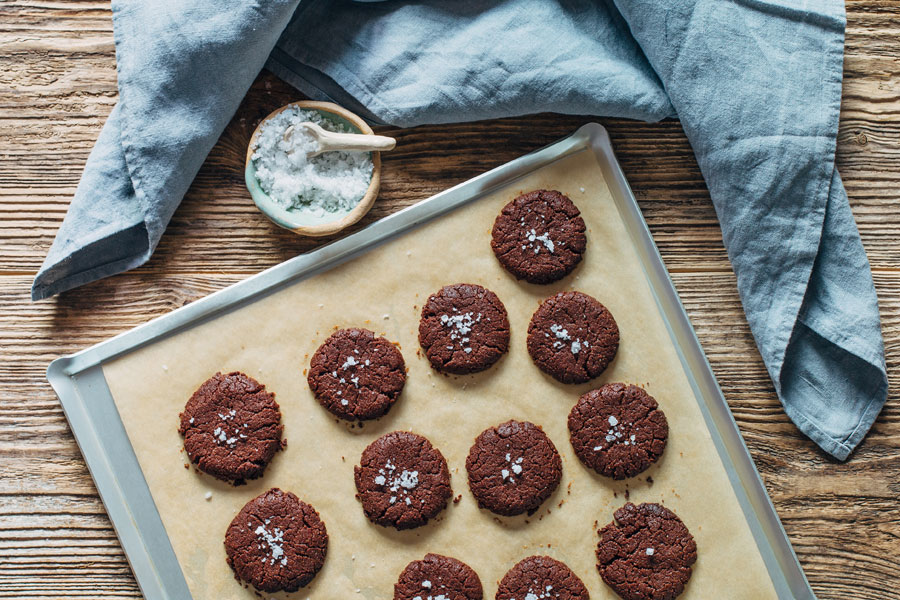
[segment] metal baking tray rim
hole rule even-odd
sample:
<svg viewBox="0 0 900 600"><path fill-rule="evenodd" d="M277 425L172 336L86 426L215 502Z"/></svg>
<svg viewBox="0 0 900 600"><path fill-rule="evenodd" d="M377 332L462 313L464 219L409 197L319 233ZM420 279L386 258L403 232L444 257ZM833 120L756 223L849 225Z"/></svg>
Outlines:
<svg viewBox="0 0 900 600"><path fill-rule="evenodd" d="M656 302L697 399L708 428L779 597L806 600L815 598L698 340L615 155L606 129L598 123L587 123L566 138L489 171L384 218L351 235L294 258L80 352L53 360L46 375L60 402L144 596L151 600L191 598L188 588L102 372L103 363L258 300L303 278L323 272L410 230L512 182L541 167L588 148L601 158L598 162L639 257ZM106 447L124 439L128 452L110 453ZM114 419L97 419L104 409Z"/></svg>

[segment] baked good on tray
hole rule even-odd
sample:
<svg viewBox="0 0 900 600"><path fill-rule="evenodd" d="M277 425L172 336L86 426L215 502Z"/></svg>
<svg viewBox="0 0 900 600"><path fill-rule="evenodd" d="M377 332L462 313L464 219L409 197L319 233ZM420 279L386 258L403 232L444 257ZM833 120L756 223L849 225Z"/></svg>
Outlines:
<svg viewBox="0 0 900 600"><path fill-rule="evenodd" d="M264 385L240 371L226 374L217 373L204 382L192 395L180 416L179 434L184 437L184 446L189 458L200 470L217 478L237 484L260 477L277 451L282 448L282 430L280 409L273 393L267 392Z"/></svg>
<svg viewBox="0 0 900 600"><path fill-rule="evenodd" d="M504 206L493 225L491 247L502 266L518 279L537 284L547 284L557 281L570 273L580 262L586 247L585 224L577 207L568 197L558 191L541 189L522 194Z"/></svg>
<svg viewBox="0 0 900 600"><path fill-rule="evenodd" d="M692 573L692 566L697 558L697 548L693 537L680 518L667 508L655 503L645 503L637 505L628 502L614 513L615 520L599 530L600 539L597 550L598 569L603 580L624 600L672 600L681 594Z"/></svg>
<svg viewBox="0 0 900 600"><path fill-rule="evenodd" d="M509 350L510 327L506 309L496 294L477 284L460 283L446 286L430 296L423 307L419 327L419 342L426 356L437 371L453 374L467 374L485 370L494 364Z"/></svg>
<svg viewBox="0 0 900 600"><path fill-rule="evenodd" d="M446 506L452 494L449 469L443 455L425 438L412 432L396 431L382 436L371 443L362 453L360 464L354 468L357 496L367 517L374 523L383 526L390 526L400 530L419 527L440 513Z"/></svg>
<svg viewBox="0 0 900 600"><path fill-rule="evenodd" d="M292 493L273 488L248 502L233 519L225 534L225 546L228 563L239 580L250 584L259 591L270 593L281 591L293 592L310 583L324 564L328 543L327 531L316 510L308 504L300 500Z"/></svg>
<svg viewBox="0 0 900 600"><path fill-rule="evenodd" d="M519 562L506 573L500 582L495 600L589 600L589 593L580 578L565 564L550 557L537 555L526 558Z"/></svg>
<svg viewBox="0 0 900 600"><path fill-rule="evenodd" d="M394 587L394 600L483 600L483 589L480 579L473 569L458 559L437 554L429 553L423 559L410 562L401 573Z"/></svg>
<svg viewBox="0 0 900 600"><path fill-rule="evenodd" d="M653 397L640 387L621 383L610 383L582 395L569 414L568 423L571 443L576 454L584 465L605 476L619 480L634 476L642 472L659 459L665 449L668 435L668 424L665 415Z"/></svg>
<svg viewBox="0 0 900 600"><path fill-rule="evenodd" d="M273 394L247 375L238 372L213 376L195 392L180 419L188 455L202 470L236 483L260 475L282 443L281 415ZM313 507L275 487L247 503L229 525L225 538L226 557L238 580L264 593L294 592L310 583L324 564L328 543L326 527ZM615 520L598 531L597 568L603 581L625 600L675 599L683 590L697 556L695 540L678 517L660 504L627 504L615 512ZM357 499L370 523L402 531L422 527L442 514L453 494L449 467L442 453L425 437L408 431L393 431L375 439L364 449L353 472ZM570 442L581 463L599 474L619 480L642 473L662 457L668 438L668 421L655 399L640 386L610 382L582 395L567 416ZM511 420L481 431L470 448L465 463L469 488L479 507L500 516L534 515L558 491L562 478L562 459L554 444L539 425L527 421ZM341 420L364 421L386 416L403 392L407 377L405 361L397 346L367 328L336 329L313 353L306 379L317 403ZM537 190L521 195L505 206L493 225L491 246L500 264L516 278L546 285L564 278L581 262L586 246L585 224L572 200L556 190ZM506 308L494 292L472 282L447 285L428 297L421 310L417 333L421 349L434 369L445 374L469 374L489 369L509 351L510 323ZM617 320L599 300L576 290L547 297L532 315L527 332L527 350L537 368L561 383L584 383L601 375L615 359L620 341ZM484 600L484 589L476 570L456 558L432 552L407 564L394 583L393 600ZM590 600L585 584L563 561L535 554L513 565L498 584L495 600ZM262 455L247 458L254 449Z"/></svg>
<svg viewBox="0 0 900 600"><path fill-rule="evenodd" d="M543 371L562 383L584 383L600 375L614 359L619 345L619 331L615 320L609 310L593 297L577 291L559 293L545 300L533 315L528 328L527 349L535 364Z"/></svg>
<svg viewBox="0 0 900 600"><path fill-rule="evenodd" d="M531 514L555 491L561 480L562 466L560 457L554 445L541 428L532 423L512 420L482 432L476 439L466 459L469 487L479 506L502 516L513 516L527 512Z"/></svg>
<svg viewBox="0 0 900 600"><path fill-rule="evenodd" d="M350 328L336 330L316 351L311 360L307 379L309 386L318 402L337 417L347 420L366 420L381 417L393 406L403 389L406 379L406 369L403 357L398 349L384 337L376 336L371 330L360 328Z"/></svg>

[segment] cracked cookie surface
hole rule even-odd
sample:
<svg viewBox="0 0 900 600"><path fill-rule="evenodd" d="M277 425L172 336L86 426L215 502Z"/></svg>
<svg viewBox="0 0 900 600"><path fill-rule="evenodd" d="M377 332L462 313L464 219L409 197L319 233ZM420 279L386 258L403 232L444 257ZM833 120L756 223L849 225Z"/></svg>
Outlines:
<svg viewBox="0 0 900 600"><path fill-rule="evenodd" d="M237 484L260 477L275 454L282 446L281 412L274 394L266 391L265 386L241 372L232 372L227 374L217 373L204 382L192 395L180 416L179 434L184 437L184 447L190 460L202 471L220 479Z"/></svg>
<svg viewBox="0 0 900 600"><path fill-rule="evenodd" d="M394 587L394 600L483 600L483 589L480 579L473 569L461 561L451 557L429 553L421 560L410 562L400 575Z"/></svg>
<svg viewBox="0 0 900 600"><path fill-rule="evenodd" d="M586 247L585 224L577 207L568 197L558 191L541 189L522 194L504 206L493 225L491 246L498 260L505 269L518 279L537 284L547 284L557 281L570 273L582 259Z"/></svg>
<svg viewBox="0 0 900 600"><path fill-rule="evenodd" d="M659 459L665 449L669 430L666 417L654 398L640 387L618 383L610 383L582 395L569 414L568 423L571 443L576 454L584 465L605 476L619 480L634 476L642 472Z"/></svg>
<svg viewBox="0 0 900 600"><path fill-rule="evenodd" d="M476 439L466 459L469 487L479 506L502 516L513 516L527 512L532 514L554 492L560 483L562 472L561 460L556 448L540 427L532 423L512 420L482 432Z"/></svg>
<svg viewBox="0 0 900 600"><path fill-rule="evenodd" d="M636 504L628 503L614 513L615 520L599 530L600 540L597 550L598 570L604 582L609 586L624 600L672 600L681 594L692 573L692 566L697 559L697 548L693 537L680 518L667 508L655 503Z"/></svg>
<svg viewBox="0 0 900 600"><path fill-rule="evenodd" d="M239 580L250 584L259 591L271 593L280 591L293 592L310 583L324 564L327 551L328 538L325 526L316 510L310 505L299 500L294 494L273 488L248 502L234 518L226 531L225 542L227 561Z"/></svg>
<svg viewBox="0 0 900 600"><path fill-rule="evenodd" d="M543 371L562 383L584 383L600 375L614 359L619 345L619 330L615 320L609 310L593 297L577 291L559 293L545 300L533 315L528 328L527 349L535 364Z"/></svg>
<svg viewBox="0 0 900 600"><path fill-rule="evenodd" d="M509 349L510 327L506 309L496 294L479 285L462 283L445 286L429 297L422 310L419 328L419 343L435 370L452 374L467 374L485 370L499 360Z"/></svg>
<svg viewBox="0 0 900 600"><path fill-rule="evenodd" d="M547 556L531 556L521 561L508 571L500 582L495 600L589 600L589 593L580 578L565 564Z"/></svg>
<svg viewBox="0 0 900 600"><path fill-rule="evenodd" d="M452 494L449 469L443 456L425 437L409 432L395 431L378 438L363 451L360 464L353 469L358 498L368 519L374 523L383 526L390 526L400 530L418 527L437 515L445 508Z"/></svg>
<svg viewBox="0 0 900 600"><path fill-rule="evenodd" d="M406 378L406 368L402 354L389 340L363 328L349 328L336 331L318 348L311 359L307 381L317 401L330 412L339 418L352 421L374 419L385 415L397 400L405 384Z"/></svg>

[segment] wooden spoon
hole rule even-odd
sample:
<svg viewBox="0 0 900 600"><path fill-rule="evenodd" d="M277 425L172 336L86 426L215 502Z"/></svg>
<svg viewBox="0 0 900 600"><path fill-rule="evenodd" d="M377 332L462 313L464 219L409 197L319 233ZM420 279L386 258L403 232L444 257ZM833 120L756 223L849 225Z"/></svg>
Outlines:
<svg viewBox="0 0 900 600"><path fill-rule="evenodd" d="M304 122L288 126L283 135L284 141L290 142L297 127L301 128L317 142L317 150L307 153L307 158L311 158L330 151L385 151L393 149L396 143L396 139L386 136L335 132L329 131L312 122ZM288 151L289 155L293 150L292 149Z"/></svg>

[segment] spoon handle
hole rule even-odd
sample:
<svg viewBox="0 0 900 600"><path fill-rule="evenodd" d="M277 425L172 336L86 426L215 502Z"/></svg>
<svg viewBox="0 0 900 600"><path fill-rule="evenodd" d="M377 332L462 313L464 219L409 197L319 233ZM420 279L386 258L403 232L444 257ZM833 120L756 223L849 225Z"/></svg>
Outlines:
<svg viewBox="0 0 900 600"><path fill-rule="evenodd" d="M340 133L326 131L319 138L319 149L311 155L317 155L324 152L340 150L363 151L377 151L390 150L394 148L396 143L395 139L387 136L360 134Z"/></svg>

